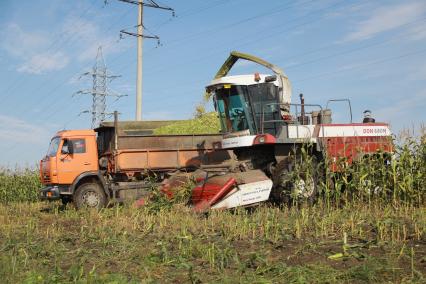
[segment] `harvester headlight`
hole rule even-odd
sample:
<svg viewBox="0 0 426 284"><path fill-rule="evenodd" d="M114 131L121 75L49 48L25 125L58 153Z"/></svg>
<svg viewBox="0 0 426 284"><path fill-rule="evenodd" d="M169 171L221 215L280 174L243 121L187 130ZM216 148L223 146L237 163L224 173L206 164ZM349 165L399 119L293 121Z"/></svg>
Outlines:
<svg viewBox="0 0 426 284"><path fill-rule="evenodd" d="M265 141L265 137L263 136L259 138L259 143L264 143Z"/></svg>

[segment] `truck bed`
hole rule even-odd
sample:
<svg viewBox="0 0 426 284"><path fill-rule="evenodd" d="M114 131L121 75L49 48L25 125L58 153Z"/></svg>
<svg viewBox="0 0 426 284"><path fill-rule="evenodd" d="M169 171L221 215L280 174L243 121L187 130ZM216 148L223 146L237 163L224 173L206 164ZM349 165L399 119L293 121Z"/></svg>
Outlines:
<svg viewBox="0 0 426 284"><path fill-rule="evenodd" d="M228 151L214 151L214 143L220 143L222 135L166 135L162 136L118 136L118 147L115 158L117 168L121 171L132 171L140 169L154 170L170 170L184 168L191 168L198 167L202 164L204 165L221 164L230 158Z"/></svg>
<svg viewBox="0 0 426 284"><path fill-rule="evenodd" d="M105 156L113 163L115 172L139 172L144 170L159 171L167 171L181 169L195 168L201 165L220 165L232 157L229 151L217 149L220 145L222 138L222 134L182 135L141 135L133 129L131 131L118 127L117 132L115 127L107 125L97 129L98 135L98 140L99 156Z"/></svg>

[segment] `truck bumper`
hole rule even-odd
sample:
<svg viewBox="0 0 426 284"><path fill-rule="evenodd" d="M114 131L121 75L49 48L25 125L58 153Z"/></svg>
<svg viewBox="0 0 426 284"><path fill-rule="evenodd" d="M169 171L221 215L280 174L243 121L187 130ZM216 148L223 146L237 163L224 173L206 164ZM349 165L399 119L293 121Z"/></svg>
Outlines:
<svg viewBox="0 0 426 284"><path fill-rule="evenodd" d="M47 186L43 188L42 188L40 192L40 199L43 200L56 200L60 198L60 195L58 186Z"/></svg>
<svg viewBox="0 0 426 284"><path fill-rule="evenodd" d="M61 195L70 195L69 188L68 186L61 186L55 185L51 185L45 187L40 190L40 199L43 200L57 200L61 198Z"/></svg>

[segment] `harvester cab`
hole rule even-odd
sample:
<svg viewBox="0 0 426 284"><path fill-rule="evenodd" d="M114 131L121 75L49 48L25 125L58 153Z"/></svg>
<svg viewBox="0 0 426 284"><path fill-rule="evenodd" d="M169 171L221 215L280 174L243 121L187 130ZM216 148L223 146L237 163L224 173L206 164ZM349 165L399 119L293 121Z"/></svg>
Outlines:
<svg viewBox="0 0 426 284"><path fill-rule="evenodd" d="M275 123L270 123L265 126L265 121L278 121L289 116L291 97L291 86L287 77L281 69L274 65L254 56L237 52L232 52L230 56L216 74L215 78L206 88L207 97L212 97L215 108L219 116L222 132L229 137L234 136L258 135L259 134L268 133L274 136L278 135L279 129ZM238 59L243 59L258 63L272 70L275 74L269 75L256 73L251 75L225 76L229 71Z"/></svg>
<svg viewBox="0 0 426 284"><path fill-rule="evenodd" d="M220 118L221 128L223 133L232 133L237 134L240 132L252 135L260 134L261 128L263 105L268 105L264 113L266 119L278 120L289 110L279 106L280 100L279 91L280 87L275 76L271 76L255 74L254 76L250 75L232 76L224 77L214 80L209 88L213 97L215 108ZM277 130L274 126L266 129L267 132L273 135L277 135Z"/></svg>

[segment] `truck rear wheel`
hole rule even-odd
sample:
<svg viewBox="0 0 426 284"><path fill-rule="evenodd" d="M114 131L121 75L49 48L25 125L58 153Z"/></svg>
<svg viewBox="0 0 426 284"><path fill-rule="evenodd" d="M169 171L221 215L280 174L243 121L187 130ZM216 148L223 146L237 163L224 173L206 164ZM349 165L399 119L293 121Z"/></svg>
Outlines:
<svg viewBox="0 0 426 284"><path fill-rule="evenodd" d="M318 192L318 170L315 158L308 162L302 162L297 166L295 157L290 157L278 163L274 171L273 178L274 185L271 193L273 200L279 204L289 204L293 201L300 202L306 202L311 204L316 200Z"/></svg>
<svg viewBox="0 0 426 284"><path fill-rule="evenodd" d="M107 202L107 198L100 185L96 183L86 183L80 186L79 186L74 196L74 203L77 209L86 208L93 208L100 209L106 206Z"/></svg>

